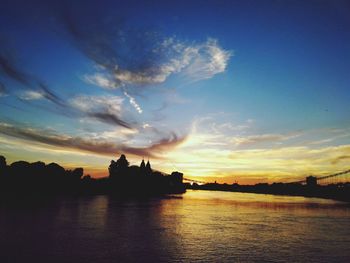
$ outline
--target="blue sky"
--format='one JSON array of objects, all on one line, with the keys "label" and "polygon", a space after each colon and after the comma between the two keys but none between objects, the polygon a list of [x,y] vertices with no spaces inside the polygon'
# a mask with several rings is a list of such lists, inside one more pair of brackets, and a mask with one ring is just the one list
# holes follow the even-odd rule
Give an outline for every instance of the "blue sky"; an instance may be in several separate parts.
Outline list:
[{"label": "blue sky", "polygon": [[350,157],[349,89],[350,79],[350,5],[345,1],[149,1],[103,1],[75,1],[73,5],[68,1],[9,1],[3,5],[0,18],[0,111],[0,150],[10,162],[18,159],[56,161],[68,167],[79,166],[96,176],[105,175],[109,160],[124,152],[134,164],[143,157],[151,159],[156,168],[169,172],[174,169],[182,170],[190,177],[198,177],[225,182],[239,181],[244,183],[289,180],[311,174],[321,174],[345,169]]}]

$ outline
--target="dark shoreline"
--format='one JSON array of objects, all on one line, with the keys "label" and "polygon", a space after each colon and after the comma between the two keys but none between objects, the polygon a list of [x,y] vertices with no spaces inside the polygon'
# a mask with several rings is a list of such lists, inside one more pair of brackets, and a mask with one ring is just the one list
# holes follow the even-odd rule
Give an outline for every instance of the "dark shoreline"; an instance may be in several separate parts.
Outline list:
[{"label": "dark shoreline", "polygon": [[121,198],[130,197],[138,197],[145,198],[155,196],[164,196],[170,194],[179,194],[184,193],[186,189],[203,190],[209,190],[278,195],[291,196],[299,196],[332,199],[350,203],[350,183],[343,183],[324,185],[317,184],[317,178],[310,176],[306,178],[306,185],[299,182],[293,183],[271,183],[273,184],[262,183],[254,185],[249,185],[208,183],[199,185],[195,183],[191,184],[187,183],[183,183],[183,174],[176,171],[170,174],[166,174],[152,169],[149,160],[146,165],[143,159],[139,167],[135,165],[130,166],[124,154],[116,161],[112,160],[108,168],[109,176],[104,178],[96,179],[84,174],[83,168],[77,168],[73,170],[67,170],[56,163],[46,164],[40,161],[32,163],[20,161],[7,165],[5,157],[0,156],[0,203],[5,200],[17,202],[17,199],[23,200],[27,199],[46,198],[63,195],[72,196],[105,194]]},{"label": "dark shoreline", "polygon": [[84,175],[84,168],[76,168],[72,170],[68,170],[56,163],[46,164],[40,161],[31,163],[24,161],[17,161],[7,165],[5,156],[0,156],[0,202],[16,202],[19,200],[47,198],[51,198],[57,196],[75,196],[104,194],[121,198],[128,197],[139,197],[144,198],[169,194],[180,194],[186,191],[183,181],[183,174],[179,172],[175,171],[170,174],[166,174],[152,169],[149,160],[146,165],[143,159],[140,166],[134,165],[130,165],[123,153],[117,161],[112,160],[108,168],[109,176],[104,178],[95,179],[88,175]]},{"label": "dark shoreline", "polygon": [[299,196],[304,197],[317,198],[330,199],[350,203],[350,183],[343,184],[320,186],[309,187],[305,185],[299,184],[284,184],[280,183],[268,184],[246,185],[241,185],[235,184],[231,185],[225,184],[210,183],[202,185],[194,184],[186,184],[186,189],[199,190],[214,191],[237,192],[244,193],[267,194],[285,196]]}]

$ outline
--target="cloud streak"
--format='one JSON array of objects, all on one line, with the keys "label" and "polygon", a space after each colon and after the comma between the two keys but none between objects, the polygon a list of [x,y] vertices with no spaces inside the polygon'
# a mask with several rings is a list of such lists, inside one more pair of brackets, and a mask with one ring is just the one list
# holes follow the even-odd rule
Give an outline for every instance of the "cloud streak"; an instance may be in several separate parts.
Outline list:
[{"label": "cloud streak", "polygon": [[[70,39],[72,44],[84,55],[96,65],[96,72],[84,75],[83,80],[87,83],[109,90],[115,90],[120,88],[132,107],[140,114],[144,111],[128,90],[135,87],[134,92],[141,92],[140,87],[163,83],[168,80],[170,76],[175,75],[181,78],[186,78],[187,83],[211,78],[216,75],[225,71],[229,61],[232,56],[232,52],[224,49],[220,46],[217,40],[210,38],[201,43],[188,43],[179,40],[174,37],[166,38],[159,34],[146,30],[132,29],[126,26],[125,21],[114,19],[109,21],[101,20],[94,10],[82,10],[66,6],[62,6],[59,20],[66,36]],[[103,120],[111,121],[110,116],[104,115]],[[102,114],[88,114],[95,117]]]},{"label": "cloud streak", "polygon": [[155,142],[149,146],[144,148],[140,147],[141,148],[131,147],[125,146],[121,148],[122,152],[131,153],[131,154],[140,156],[145,157],[151,157],[155,158],[160,159],[162,158],[161,154],[169,151],[175,148],[185,141],[186,140],[186,136],[178,137],[175,133],[171,133],[170,136],[161,139]]},{"label": "cloud streak", "polygon": [[332,160],[331,163],[334,165],[338,164],[340,162],[345,161],[343,162],[350,160],[350,155],[342,155],[340,156],[339,156]]},{"label": "cloud streak", "polygon": [[123,127],[128,129],[132,129],[132,126],[119,118],[114,114],[106,112],[92,112],[87,114],[88,116],[96,119],[103,122],[110,124],[116,124]]},{"label": "cloud streak", "polygon": [[94,10],[84,12],[80,9],[76,9],[66,6],[62,6],[59,18],[65,32],[72,43],[78,50],[97,65],[106,70],[113,76],[113,84],[107,81],[106,76],[99,74],[94,74],[90,76],[86,76],[86,80],[99,85],[105,88],[116,88],[122,85],[120,78],[114,76],[114,74],[121,74],[131,72],[146,71],[156,65],[164,56],[159,52],[155,53],[154,51],[158,41],[158,35],[146,30],[137,30],[129,28],[117,18],[112,21],[101,20]]},{"label": "cloud streak", "polygon": [[20,69],[16,64],[13,58],[11,58],[9,50],[2,46],[0,46],[0,76],[7,78],[21,84],[19,87],[23,89],[30,90],[26,92],[28,96],[23,95],[25,99],[33,99],[34,93],[36,94],[36,99],[38,99],[39,92],[43,97],[57,105],[61,107],[65,107],[66,106],[63,100],[48,87],[44,82]]},{"label": "cloud streak", "polygon": [[301,133],[294,133],[292,134],[267,134],[255,135],[243,137],[233,137],[231,140],[235,145],[240,146],[249,146],[264,143],[274,143],[286,141],[297,137],[301,135]]},{"label": "cloud streak", "polygon": [[1,82],[0,83],[0,97],[6,96],[7,94],[7,90],[5,85]]},{"label": "cloud streak", "polygon": [[97,154],[110,156],[122,153],[155,158],[161,158],[161,154],[174,148],[180,144],[185,140],[186,136],[180,137],[173,133],[171,133],[169,137],[158,140],[146,147],[134,147],[105,140],[90,138],[75,137],[47,130],[21,127],[6,123],[0,123],[0,133],[4,135],[26,140],[32,142],[36,142],[65,149],[70,149],[91,152]]},{"label": "cloud streak", "polygon": [[89,75],[85,75],[83,79],[84,79],[84,81],[90,84],[95,85],[102,88],[107,89],[114,89],[118,88],[118,87],[117,83],[106,74],[98,73],[94,73],[96,74]]},{"label": "cloud streak", "polygon": [[[197,44],[188,45],[179,41],[165,39],[153,52],[164,58],[160,61],[156,61],[148,67],[133,69],[123,68],[116,62],[113,66],[109,66],[110,70],[110,74],[95,73],[91,75],[86,75],[84,78],[87,82],[107,89],[114,89],[124,85],[146,85],[163,83],[172,75],[178,73],[193,81],[197,81],[211,78],[215,75],[223,72],[227,69],[228,62],[232,55],[232,51],[227,51],[220,47],[217,40],[210,38],[205,42]],[[168,54],[165,54],[167,49]]]},{"label": "cloud streak", "polygon": [[130,94],[129,95],[125,89],[124,91],[124,95],[129,99],[129,103],[133,106],[138,113],[141,114],[143,111],[140,106],[136,101],[134,97],[133,98]]},{"label": "cloud streak", "polygon": [[[18,82],[25,86],[30,86],[30,77],[19,69],[18,69],[13,60],[7,55],[9,54],[0,53],[0,69],[1,75],[5,76]],[[0,48],[2,49],[5,47],[1,46]],[[2,52],[6,52],[6,49],[2,51]]]},{"label": "cloud streak", "polygon": [[122,108],[122,104],[124,99],[118,96],[93,96],[81,95],[75,97],[69,101],[69,105],[73,108],[83,113],[87,116],[98,120],[105,123],[113,125],[118,125],[125,128],[132,129],[132,125],[129,123],[123,120],[119,117],[121,114]]},{"label": "cloud streak", "polygon": [[219,45],[217,40],[209,37],[206,42],[198,43],[188,43],[180,41],[173,37],[169,38],[164,37],[151,31],[130,29],[123,23],[114,19],[113,23],[105,24],[105,21],[96,18],[94,11],[90,12],[89,17],[80,10],[75,10],[72,8],[62,7],[60,19],[64,30],[75,47],[89,59],[93,61],[104,73],[99,72],[89,75],[84,75],[84,80],[89,83],[107,89],[115,89],[122,86],[129,85],[146,85],[162,83],[166,81],[173,74],[180,73],[194,81],[210,78],[226,70],[229,60],[233,55],[231,51],[225,50]]},{"label": "cloud streak", "polygon": [[25,100],[31,101],[32,100],[36,100],[43,99],[44,97],[42,93],[38,91],[34,90],[29,90],[25,91],[21,94],[19,95],[20,99]]},{"label": "cloud streak", "polygon": [[[26,73],[19,69],[11,59],[3,54],[0,54],[0,74],[5,77],[9,78],[21,84],[20,87],[26,90],[19,95],[20,99],[28,101],[28,102],[37,100],[46,99],[58,106],[58,113],[61,113],[66,116],[78,116],[82,114],[108,124],[117,125],[131,129],[131,125],[119,117],[120,109],[119,107],[118,109],[110,103],[105,104],[104,108],[100,109],[94,109],[90,108],[95,104],[100,107],[102,103],[99,98],[92,99],[85,96],[85,103],[81,96],[81,105],[90,103],[89,111],[80,107],[73,107],[49,88],[43,81]],[[0,82],[0,94],[5,94],[5,86]],[[119,105],[118,101],[115,105]]]}]

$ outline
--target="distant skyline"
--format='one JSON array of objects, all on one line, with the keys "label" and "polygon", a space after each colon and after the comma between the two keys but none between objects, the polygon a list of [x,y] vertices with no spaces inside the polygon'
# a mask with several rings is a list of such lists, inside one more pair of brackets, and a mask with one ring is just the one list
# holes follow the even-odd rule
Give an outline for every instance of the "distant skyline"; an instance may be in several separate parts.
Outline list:
[{"label": "distant skyline", "polygon": [[350,3],[346,1],[270,1],[98,1],[4,1],[0,11],[0,154],[6,156],[8,163],[21,159],[31,161],[57,162],[67,167],[84,167],[85,173],[96,177],[107,176],[109,162],[124,152],[131,164],[140,164],[142,158],[149,159],[153,168],[169,173],[175,170],[183,172],[186,178],[208,181],[249,183],[291,181],[310,175],[321,175],[349,169],[350,153]]}]

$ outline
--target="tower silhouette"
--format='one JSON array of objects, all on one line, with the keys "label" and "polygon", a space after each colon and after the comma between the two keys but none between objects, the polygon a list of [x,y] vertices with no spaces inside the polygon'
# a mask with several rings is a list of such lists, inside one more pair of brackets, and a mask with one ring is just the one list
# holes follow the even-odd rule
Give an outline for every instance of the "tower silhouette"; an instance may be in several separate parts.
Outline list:
[{"label": "tower silhouette", "polygon": [[150,164],[149,160],[148,159],[146,166],[145,171],[146,169],[146,174],[149,175],[152,173],[151,165]]}]

